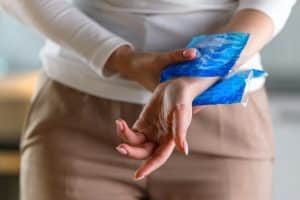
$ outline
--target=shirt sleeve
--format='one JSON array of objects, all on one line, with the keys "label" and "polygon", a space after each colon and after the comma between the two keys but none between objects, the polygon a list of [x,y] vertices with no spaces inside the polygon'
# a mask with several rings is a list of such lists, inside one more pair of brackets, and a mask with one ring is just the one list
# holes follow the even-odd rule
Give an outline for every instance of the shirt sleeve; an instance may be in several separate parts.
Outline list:
[{"label": "shirt sleeve", "polygon": [[269,16],[272,20],[274,25],[274,35],[276,35],[281,31],[285,24],[291,12],[292,8],[295,4],[297,0],[240,0],[239,2],[238,11],[244,9],[255,9],[260,11],[264,13]]},{"label": "shirt sleeve", "polygon": [[123,45],[128,45],[134,48],[132,44],[106,29],[94,21],[73,5],[65,0],[0,0],[0,4],[3,8],[6,11],[27,25],[31,26],[39,32],[51,40],[65,48],[77,53],[82,59],[90,65],[95,72],[101,76],[104,76],[103,71],[104,65],[107,60],[114,50]]}]

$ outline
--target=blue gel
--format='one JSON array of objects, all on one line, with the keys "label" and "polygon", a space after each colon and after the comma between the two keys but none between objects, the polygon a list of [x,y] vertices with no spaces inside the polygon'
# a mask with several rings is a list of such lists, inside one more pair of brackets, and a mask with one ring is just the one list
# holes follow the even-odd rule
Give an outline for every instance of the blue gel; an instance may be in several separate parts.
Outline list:
[{"label": "blue gel", "polygon": [[175,78],[183,76],[198,77],[215,77],[213,76],[225,77],[230,71],[238,59],[240,54],[244,48],[249,38],[249,34],[240,32],[230,32],[228,33],[217,34],[207,35],[201,35],[193,38],[186,47],[189,48],[197,48],[197,54],[194,60],[169,65],[161,72],[160,81],[163,82]]},{"label": "blue gel", "polygon": [[268,76],[266,72],[262,70],[250,69],[252,70],[240,71],[225,78],[220,80],[197,97],[193,101],[193,106],[202,105],[228,104],[241,103],[245,94],[248,82],[252,79]]}]

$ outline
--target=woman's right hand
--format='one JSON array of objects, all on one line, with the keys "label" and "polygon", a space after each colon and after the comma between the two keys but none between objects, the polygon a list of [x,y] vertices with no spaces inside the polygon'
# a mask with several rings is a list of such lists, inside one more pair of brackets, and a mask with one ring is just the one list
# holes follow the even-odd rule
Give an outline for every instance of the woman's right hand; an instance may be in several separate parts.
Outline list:
[{"label": "woman's right hand", "polygon": [[170,64],[191,60],[196,57],[196,50],[192,48],[190,49],[181,49],[169,52],[138,52],[126,45],[120,47],[112,54],[108,60],[105,65],[106,69],[112,72],[119,72],[121,75],[139,83],[147,89],[153,91],[159,83],[160,72],[161,72],[163,68]]},{"label": "woman's right hand", "polygon": [[[129,128],[125,120],[120,119],[116,121],[117,134],[123,139],[123,143],[118,146],[117,149],[120,153],[131,158],[145,160],[136,172],[135,176],[136,180],[145,177],[164,164],[171,155],[176,144],[179,150],[187,155],[188,153],[188,144],[186,138],[188,128],[192,120],[192,116],[196,107],[192,107],[192,102],[195,97],[196,96],[206,90],[209,85],[217,79],[215,77],[207,78],[208,77],[202,78],[180,77],[160,84],[156,87],[150,100],[144,107],[132,128]],[[200,107],[196,110],[199,111]]]}]

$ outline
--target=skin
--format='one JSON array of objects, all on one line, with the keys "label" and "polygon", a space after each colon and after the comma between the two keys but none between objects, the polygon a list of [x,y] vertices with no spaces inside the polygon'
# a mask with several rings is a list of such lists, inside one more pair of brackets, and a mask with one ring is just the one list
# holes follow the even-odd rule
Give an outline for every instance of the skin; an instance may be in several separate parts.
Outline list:
[{"label": "skin", "polygon": [[[195,51],[191,49],[160,53],[144,52],[136,52],[127,46],[123,46],[116,50],[114,54],[110,57],[106,65],[108,70],[118,72],[132,80],[136,81],[149,90],[153,91],[152,97],[148,104],[144,106],[143,110],[133,126],[130,129],[125,120],[121,119],[116,120],[116,129],[118,135],[124,142],[115,148],[122,154],[130,158],[145,160],[137,170],[134,177],[137,180],[144,178],[164,164],[171,155],[176,146],[182,152],[188,155],[188,144],[186,140],[186,136],[188,128],[191,122],[193,113],[201,111],[202,107],[192,107],[192,100],[199,94],[215,83],[218,79],[217,77],[207,78],[195,78],[183,77],[159,84],[159,74],[161,70],[169,64],[191,59],[195,58]],[[229,22],[225,26],[214,32],[230,32],[234,31],[250,33],[250,38],[248,43],[235,66],[237,68],[262,49],[267,42],[272,38],[273,30],[273,22],[268,16],[259,11],[249,9],[245,9],[235,14]]]}]

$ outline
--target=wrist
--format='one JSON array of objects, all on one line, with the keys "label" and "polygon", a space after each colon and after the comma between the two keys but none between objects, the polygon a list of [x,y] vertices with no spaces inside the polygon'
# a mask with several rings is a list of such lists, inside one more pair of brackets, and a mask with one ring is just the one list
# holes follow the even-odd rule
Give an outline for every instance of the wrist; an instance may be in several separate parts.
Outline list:
[{"label": "wrist", "polygon": [[130,65],[129,64],[132,57],[134,51],[131,47],[127,45],[122,45],[124,46],[121,46],[114,51],[108,59],[104,67],[108,70],[114,72],[118,72],[122,74],[123,75],[125,75],[124,72],[126,73],[128,67],[130,67]]},{"label": "wrist", "polygon": [[196,96],[197,96],[203,92],[211,86],[217,81],[219,80],[219,77],[181,77],[183,78],[178,78],[182,83],[184,85],[185,91],[186,89],[193,100]]}]

